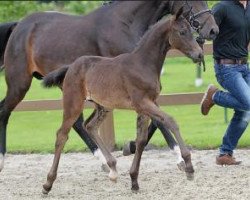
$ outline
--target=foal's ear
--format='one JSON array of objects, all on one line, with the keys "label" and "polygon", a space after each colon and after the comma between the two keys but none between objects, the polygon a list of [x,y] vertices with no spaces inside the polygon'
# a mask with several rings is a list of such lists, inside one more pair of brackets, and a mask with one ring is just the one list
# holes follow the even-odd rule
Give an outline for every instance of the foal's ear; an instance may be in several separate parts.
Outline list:
[{"label": "foal's ear", "polygon": [[184,7],[183,9],[183,5],[178,11],[175,18],[176,18],[177,21],[183,13]]},{"label": "foal's ear", "polygon": [[192,9],[191,7],[188,11],[184,12],[182,13],[184,14],[182,14],[184,18],[188,19],[191,13]]}]

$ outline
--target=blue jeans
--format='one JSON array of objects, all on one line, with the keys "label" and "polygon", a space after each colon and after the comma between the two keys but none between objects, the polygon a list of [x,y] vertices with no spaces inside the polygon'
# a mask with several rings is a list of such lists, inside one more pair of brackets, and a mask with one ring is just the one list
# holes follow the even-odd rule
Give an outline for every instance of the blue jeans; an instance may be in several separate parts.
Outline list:
[{"label": "blue jeans", "polygon": [[220,155],[227,154],[232,155],[235,148],[236,148],[238,141],[246,129],[250,120],[250,72],[248,64],[241,65],[237,64],[234,65],[230,64],[231,65],[225,64],[226,65],[219,64],[215,64],[214,68],[215,68],[216,77],[218,82],[226,91],[218,91],[214,94],[213,99],[214,103],[222,107],[234,109],[234,114],[228,127],[224,135],[222,144],[220,148]]}]

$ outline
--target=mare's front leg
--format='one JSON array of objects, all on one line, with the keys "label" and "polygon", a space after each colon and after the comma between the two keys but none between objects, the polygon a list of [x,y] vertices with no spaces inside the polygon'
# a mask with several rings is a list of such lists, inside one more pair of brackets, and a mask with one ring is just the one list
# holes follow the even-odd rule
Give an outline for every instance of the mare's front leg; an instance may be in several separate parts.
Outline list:
[{"label": "mare's front leg", "polygon": [[147,142],[148,132],[148,128],[147,130],[149,119],[149,117],[145,115],[138,115],[137,120],[137,132],[136,145],[136,149],[135,154],[132,165],[130,171],[130,175],[132,183],[132,185],[131,189],[137,191],[135,190],[139,190],[138,178],[140,162],[142,154]]},{"label": "mare's front leg", "polygon": [[116,167],[116,160],[109,151],[106,147],[99,135],[98,133],[98,129],[104,120],[107,115],[107,113],[110,111],[105,110],[105,108],[97,104],[96,103],[96,108],[94,112],[91,114],[90,118],[86,120],[86,127],[87,131],[91,137],[96,143],[103,153],[103,155],[101,158],[101,159],[104,164],[107,164],[110,169],[110,171],[109,176],[110,180],[115,181],[117,180],[118,175]]},{"label": "mare's front leg", "polygon": [[[7,84],[8,85],[6,97],[0,102],[0,172],[1,172],[4,166],[4,158],[6,151],[6,138],[7,126],[11,113],[17,105],[21,102],[29,88],[32,80],[32,76],[27,72],[26,67],[27,64],[25,60],[18,58],[16,58],[14,63],[10,65],[8,65],[8,71],[6,68],[5,76]],[[9,69],[13,69],[13,71],[11,70]]]},{"label": "mare's front leg", "polygon": [[186,166],[185,165],[185,170],[187,177],[189,180],[193,179],[194,170],[193,167],[191,160],[191,156],[190,152],[187,147],[186,147],[182,138],[180,134],[179,128],[178,126],[172,117],[167,114],[163,112],[157,107],[155,103],[149,100],[144,100],[142,104],[143,104],[142,111],[144,114],[148,115],[152,118],[158,121],[159,121],[168,129],[173,133],[180,147],[182,158],[184,159]]}]

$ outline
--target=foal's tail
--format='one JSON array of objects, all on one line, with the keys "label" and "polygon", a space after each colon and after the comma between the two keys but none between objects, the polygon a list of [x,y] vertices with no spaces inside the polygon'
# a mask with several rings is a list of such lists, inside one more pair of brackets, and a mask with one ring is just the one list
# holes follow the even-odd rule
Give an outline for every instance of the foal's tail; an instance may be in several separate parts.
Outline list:
[{"label": "foal's tail", "polygon": [[68,70],[69,66],[65,66],[53,71],[47,75],[43,78],[43,82],[42,84],[46,87],[60,86],[62,85],[64,78]]},{"label": "foal's tail", "polygon": [[10,22],[8,23],[0,24],[0,70],[2,69],[1,66],[3,65],[4,55],[5,49],[10,36],[12,32],[18,23],[19,22]]}]

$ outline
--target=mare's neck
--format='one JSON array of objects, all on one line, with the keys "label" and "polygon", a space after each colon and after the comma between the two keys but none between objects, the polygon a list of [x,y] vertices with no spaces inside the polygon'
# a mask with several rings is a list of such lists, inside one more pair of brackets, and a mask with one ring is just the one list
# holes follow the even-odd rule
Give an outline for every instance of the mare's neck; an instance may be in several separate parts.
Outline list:
[{"label": "mare's neck", "polygon": [[126,26],[124,26],[124,30],[125,32],[127,28],[135,37],[138,37],[138,39],[143,36],[150,26],[155,23],[162,17],[164,12],[166,8],[162,5],[162,1],[156,0],[154,1],[114,1],[110,6],[110,13],[111,11],[113,17],[120,21]]},{"label": "mare's neck", "polygon": [[166,55],[167,51],[170,50],[171,47],[168,40],[169,40],[170,22],[171,24],[170,20],[168,20],[164,19],[152,27],[150,29],[143,37],[138,44],[138,45],[132,53],[139,57],[144,64],[145,62],[145,67],[147,66],[153,70],[159,77],[161,72],[161,71]]}]

